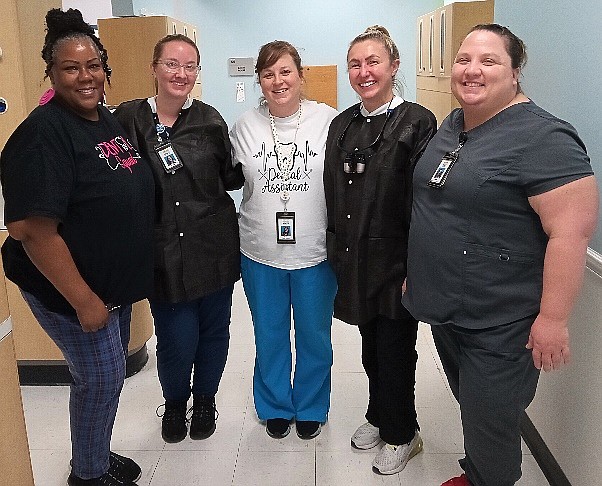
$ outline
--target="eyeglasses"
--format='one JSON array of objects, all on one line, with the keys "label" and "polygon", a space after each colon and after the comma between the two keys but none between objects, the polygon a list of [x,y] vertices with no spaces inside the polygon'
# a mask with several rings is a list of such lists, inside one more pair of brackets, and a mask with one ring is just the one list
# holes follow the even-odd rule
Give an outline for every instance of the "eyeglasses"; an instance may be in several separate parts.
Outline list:
[{"label": "eyeglasses", "polygon": [[155,64],[162,64],[167,72],[172,73],[178,73],[182,67],[186,73],[190,74],[194,74],[198,73],[201,69],[201,65],[191,64],[187,64],[183,65],[175,61],[170,60],[166,61],[156,61]]}]

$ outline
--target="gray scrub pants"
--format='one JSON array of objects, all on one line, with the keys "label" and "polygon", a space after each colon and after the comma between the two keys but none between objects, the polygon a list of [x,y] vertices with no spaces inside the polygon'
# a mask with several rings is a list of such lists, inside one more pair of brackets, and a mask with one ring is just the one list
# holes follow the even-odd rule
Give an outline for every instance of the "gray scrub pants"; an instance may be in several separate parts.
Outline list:
[{"label": "gray scrub pants", "polygon": [[534,397],[540,372],[533,365],[531,351],[525,348],[534,316],[525,319],[504,325],[478,330],[468,329],[453,325],[432,325],[434,340],[452,391],[460,405],[464,438],[465,458],[459,462],[473,486],[512,486],[521,478],[522,457],[520,431],[521,416]]}]

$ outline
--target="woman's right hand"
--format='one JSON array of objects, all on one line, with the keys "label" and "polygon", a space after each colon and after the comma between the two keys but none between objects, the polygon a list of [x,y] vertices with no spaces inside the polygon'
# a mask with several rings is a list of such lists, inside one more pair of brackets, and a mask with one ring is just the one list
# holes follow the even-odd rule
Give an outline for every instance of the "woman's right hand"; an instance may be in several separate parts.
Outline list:
[{"label": "woman's right hand", "polygon": [[75,308],[79,322],[84,332],[95,332],[102,328],[107,324],[109,316],[107,309],[103,301],[95,294],[92,292],[90,298],[84,303],[76,308]]},{"label": "woman's right hand", "polygon": [[35,216],[7,224],[7,228],[11,237],[21,242],[27,254],[33,263],[64,297],[75,310],[84,332],[94,332],[105,326],[108,321],[108,312],[104,303],[87,284],[79,273],[69,249],[57,230],[59,220]]}]

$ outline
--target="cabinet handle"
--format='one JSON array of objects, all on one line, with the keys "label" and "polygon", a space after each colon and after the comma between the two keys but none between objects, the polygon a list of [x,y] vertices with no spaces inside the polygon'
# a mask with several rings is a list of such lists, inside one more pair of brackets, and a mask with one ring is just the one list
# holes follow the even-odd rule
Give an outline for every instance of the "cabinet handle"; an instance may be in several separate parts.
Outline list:
[{"label": "cabinet handle", "polygon": [[445,10],[442,10],[440,16],[440,73],[445,75],[445,64],[446,42],[446,24],[445,20],[446,20]]},{"label": "cabinet handle", "polygon": [[421,19],[419,23],[419,40],[418,44],[419,50],[418,48],[419,70],[420,72],[424,72],[425,68],[424,69],[423,49],[422,47],[424,42],[423,37],[423,31],[424,23],[422,19]]},{"label": "cabinet handle", "polygon": [[434,38],[434,17],[430,16],[429,20],[430,24],[429,46],[428,59],[429,73],[433,73],[433,60]]}]

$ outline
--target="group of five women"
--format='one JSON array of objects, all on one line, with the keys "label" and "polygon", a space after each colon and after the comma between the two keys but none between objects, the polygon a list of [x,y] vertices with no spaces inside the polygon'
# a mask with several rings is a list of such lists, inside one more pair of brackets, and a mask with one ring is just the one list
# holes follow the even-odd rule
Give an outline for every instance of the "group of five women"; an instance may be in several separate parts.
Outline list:
[{"label": "group of five women", "polygon": [[[233,286],[241,275],[254,325],[256,354],[252,393],[257,414],[271,437],[282,440],[294,426],[300,439],[315,438],[328,419],[333,355],[331,341],[332,315],[359,328],[362,341],[362,362],[370,384],[366,420],[350,438],[354,449],[378,449],[372,464],[378,474],[397,474],[422,447],[414,398],[418,318],[432,324],[435,340],[453,391],[461,405],[467,457],[460,462],[466,473],[445,485],[511,485],[520,477],[519,414],[533,398],[539,368],[555,368],[569,359],[566,320],[578,288],[585,249],[595,223],[597,205],[595,184],[585,151],[573,128],[543,111],[522,94],[518,82],[525,46],[507,30],[494,24],[478,27],[467,37],[454,64],[451,86],[463,107],[448,117],[434,139],[438,124],[430,111],[395,94],[400,53],[385,28],[374,25],[351,41],[347,56],[348,77],[361,102],[342,112],[303,97],[303,70],[298,52],[289,42],[275,41],[261,46],[255,69],[263,96],[259,106],[243,114],[229,131],[216,109],[189,96],[201,66],[198,47],[184,35],[168,35],[156,44],[151,65],[157,96],[122,103],[112,115],[100,104],[110,75],[105,49],[77,10],[50,10],[43,54],[54,93],[18,127],[2,152],[1,164],[8,238],[2,250],[7,277],[17,283],[42,326],[62,350],[73,377],[70,402],[73,465],[67,484],[133,485],[142,471],[134,461],[109,451],[111,434],[124,377],[132,302],[148,297],[155,324],[158,374],[163,393],[162,436],[166,442],[208,438],[217,428],[215,398],[227,358]],[[227,190],[244,189],[238,216]],[[535,135],[549,146],[545,154],[527,138]],[[291,310],[294,323],[295,360],[290,346]],[[516,147],[502,142],[501,136],[517,140]],[[499,310],[512,301],[510,315]],[[401,301],[406,275],[409,288]],[[518,131],[508,121],[520,120]]]}]

